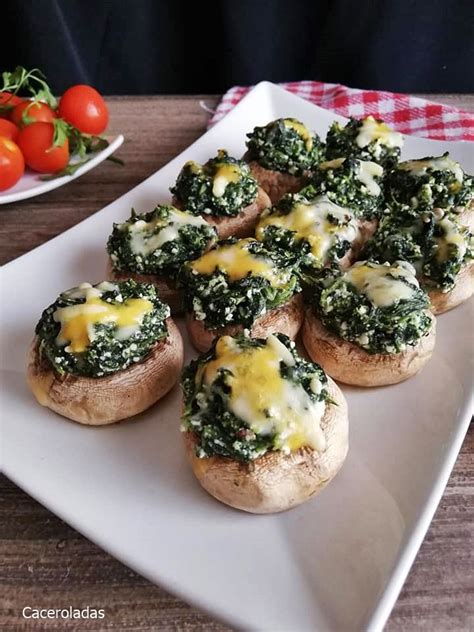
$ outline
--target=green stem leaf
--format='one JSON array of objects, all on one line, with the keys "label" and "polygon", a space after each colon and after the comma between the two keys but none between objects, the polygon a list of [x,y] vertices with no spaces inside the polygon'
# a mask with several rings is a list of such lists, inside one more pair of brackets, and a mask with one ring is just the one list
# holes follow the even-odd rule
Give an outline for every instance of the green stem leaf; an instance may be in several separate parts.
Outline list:
[{"label": "green stem leaf", "polygon": [[108,157],[107,157],[106,161],[107,160],[121,166],[125,166],[125,162],[121,159],[112,155]]},{"label": "green stem leaf", "polygon": [[57,101],[45,79],[44,75],[39,69],[35,68],[29,71],[19,65],[12,73],[7,71],[2,73],[2,79],[3,83],[1,91],[6,91],[16,95],[21,91],[25,91],[33,97],[33,101],[41,101],[47,103],[54,111],[57,107]]},{"label": "green stem leaf", "polygon": [[54,119],[53,122],[54,129],[54,133],[52,147],[62,147],[68,138],[70,134],[69,125],[62,119]]},{"label": "green stem leaf", "polygon": [[65,176],[69,175],[73,175],[79,168],[87,163],[90,159],[86,159],[79,162],[72,164],[67,165],[64,169],[56,173],[44,175],[38,178],[42,181],[48,181],[56,179]]}]

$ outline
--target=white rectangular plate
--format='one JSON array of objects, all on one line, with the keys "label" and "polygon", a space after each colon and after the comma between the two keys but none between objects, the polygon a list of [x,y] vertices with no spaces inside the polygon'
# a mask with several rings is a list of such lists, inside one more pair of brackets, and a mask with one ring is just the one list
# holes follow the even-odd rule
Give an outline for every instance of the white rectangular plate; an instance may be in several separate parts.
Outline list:
[{"label": "white rectangular plate", "polygon": [[[471,405],[469,329],[473,305],[466,304],[439,318],[438,339],[434,357],[421,374],[405,383],[391,387],[368,389],[344,388],[350,410],[350,447],[348,459],[337,477],[320,496],[287,513],[270,516],[254,516],[233,510],[212,499],[200,488],[186,462],[179,433],[180,387],[146,413],[128,422],[105,428],[89,428],[70,422],[37,405],[25,385],[24,373],[27,348],[40,313],[61,291],[85,280],[97,282],[103,279],[106,261],[104,246],[113,222],[125,219],[132,208],[147,211],[170,198],[168,190],[186,159],[204,161],[222,146],[238,157],[244,152],[245,132],[276,117],[292,116],[302,120],[323,136],[335,116],[268,83],[259,84],[229,115],[173,161],[111,205],[55,239],[4,267],[2,292],[3,463],[6,474],[22,488],[94,542],[149,579],[233,626],[264,630],[380,630],[388,616],[436,508],[467,429]],[[439,154],[447,149],[469,171],[474,171],[472,145],[406,138],[405,158]],[[187,345],[187,359],[195,355]]]},{"label": "white rectangular plate", "polygon": [[[15,186],[3,192],[0,192],[0,205],[19,201],[40,195],[65,185],[86,173],[94,168],[105,160],[121,146],[124,140],[123,135],[119,135],[113,138],[109,138],[109,144],[105,149],[91,154],[89,159],[71,175],[67,175],[48,180],[41,180],[41,174],[35,172],[27,168],[25,173]],[[72,159],[73,164],[79,161],[78,157]]]}]

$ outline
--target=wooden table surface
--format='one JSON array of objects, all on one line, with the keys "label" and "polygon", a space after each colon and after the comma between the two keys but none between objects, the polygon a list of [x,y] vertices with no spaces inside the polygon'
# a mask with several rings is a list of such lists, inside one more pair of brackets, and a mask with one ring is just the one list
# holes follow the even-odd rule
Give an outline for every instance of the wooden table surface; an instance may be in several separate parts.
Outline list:
[{"label": "wooden table surface", "polygon": [[[0,477],[0,579],[3,589],[0,629],[12,630],[152,630],[221,631],[226,629],[219,623],[153,585],[115,560],[63,522],[5,478]],[[111,113],[110,132],[122,132],[127,140],[117,153],[126,163],[124,167],[106,162],[69,185],[34,199],[1,207],[0,263],[4,263],[28,251],[67,229],[114,200],[161,167],[203,133],[209,115],[202,106],[216,107],[218,96],[193,96],[189,97],[113,97],[108,100]],[[434,519],[387,625],[387,630],[461,631],[474,630],[474,495],[473,474],[474,434],[471,430],[468,434]],[[26,606],[49,608],[92,606],[106,609],[106,618],[99,622],[83,621],[75,627],[60,620],[39,625],[23,620],[20,612]],[[431,95],[432,99],[474,111],[474,97],[459,95]]]}]

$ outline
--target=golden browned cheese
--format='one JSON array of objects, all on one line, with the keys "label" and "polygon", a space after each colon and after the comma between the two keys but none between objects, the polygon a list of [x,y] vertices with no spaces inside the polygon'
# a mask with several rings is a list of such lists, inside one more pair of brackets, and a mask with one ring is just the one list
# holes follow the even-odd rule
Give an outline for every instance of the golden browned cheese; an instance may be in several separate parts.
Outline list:
[{"label": "golden browned cheese", "polygon": [[[295,200],[291,210],[286,214],[274,213],[265,214],[257,225],[255,233],[257,239],[265,242],[265,234],[268,227],[277,227],[293,233],[296,241],[305,242],[309,249],[309,254],[315,264],[321,267],[330,265],[332,262],[329,257],[329,253],[337,241],[346,241],[351,245],[343,257],[336,262],[343,269],[348,267],[357,257],[363,246],[373,234],[377,226],[377,220],[366,220],[355,218],[349,208],[338,206],[326,197],[321,195],[307,201]],[[333,220],[334,216],[339,221],[336,225]]]},{"label": "golden browned cheese", "polygon": [[302,123],[294,119],[288,118],[282,120],[285,127],[289,128],[297,132],[298,135],[304,140],[306,149],[309,153],[313,147],[313,135],[309,129]]},{"label": "golden browned cheese", "polygon": [[302,340],[311,359],[321,365],[327,374],[337,381],[347,384],[367,387],[394,384],[405,380],[419,372],[431,357],[435,345],[436,335],[436,323],[435,318],[429,311],[425,312],[432,318],[432,326],[429,334],[421,338],[415,346],[409,346],[405,351],[395,354],[370,354],[362,348],[328,331],[321,322],[314,314],[312,309],[308,309],[302,329]]},{"label": "golden browned cheese", "polygon": [[226,274],[231,282],[240,281],[248,276],[265,278],[274,288],[285,287],[291,279],[292,273],[290,269],[279,269],[273,260],[268,257],[256,255],[251,250],[251,246],[259,246],[259,242],[252,238],[245,238],[232,243],[222,244],[218,247],[204,254],[197,259],[189,263],[189,269],[201,275],[211,276],[217,269]]},{"label": "golden browned cheese", "polygon": [[363,121],[358,134],[355,140],[358,147],[361,148],[367,147],[373,140],[380,140],[381,144],[386,147],[393,148],[397,147],[401,148],[403,145],[403,138],[402,134],[392,129],[385,123],[377,120],[371,115],[370,115],[363,120]]},{"label": "golden browned cheese", "polygon": [[329,378],[328,390],[331,398],[336,404],[327,404],[321,423],[321,428],[324,434],[326,447],[321,453],[306,446],[288,454],[278,451],[270,451],[248,464],[229,458],[217,456],[201,459],[195,455],[196,437],[192,432],[185,432],[183,436],[187,454],[195,475],[204,489],[218,500],[230,506],[247,512],[264,514],[285,511],[302,503],[319,493],[335,476],[340,469],[346,457],[348,449],[348,421],[347,404],[339,387]]},{"label": "golden browned cheese", "polygon": [[113,423],[133,416],[147,409],[166,394],[179,379],[183,363],[183,342],[178,329],[171,319],[167,319],[168,335],[166,339],[155,344],[149,353],[142,361],[123,370],[100,378],[81,377],[70,374],[60,375],[56,373],[49,363],[39,358],[37,337],[33,340],[29,354],[27,372],[27,381],[39,404],[47,407],[65,417],[83,424],[92,425],[103,425]]},{"label": "golden browned cheese", "polygon": [[116,332],[117,338],[130,336],[138,330],[145,315],[153,310],[153,304],[150,300],[142,298],[131,298],[119,303],[113,304],[103,300],[101,291],[87,283],[83,283],[77,290],[85,299],[82,303],[60,307],[54,311],[54,320],[61,326],[56,339],[57,344],[65,347],[66,352],[81,353],[85,351],[92,340],[91,334],[96,324],[114,323],[117,328]]},{"label": "golden browned cheese", "polygon": [[[286,379],[282,376],[281,369],[282,363],[289,368],[295,366],[295,357],[277,335],[270,334],[263,345],[242,348],[234,337],[222,335],[217,341],[212,358],[200,366],[196,374],[196,381],[207,388],[213,385],[221,371],[228,372],[226,382],[230,389],[227,398],[227,409],[241,419],[258,435],[266,435],[273,431],[278,437],[278,449],[286,453],[294,452],[303,447],[309,447],[320,452],[325,450],[325,439],[320,426],[320,421],[325,411],[326,405],[324,401],[314,401],[302,385]],[[312,393],[317,394],[322,390],[322,383],[318,376],[314,376],[309,385]],[[273,413],[269,419],[269,409]]]}]

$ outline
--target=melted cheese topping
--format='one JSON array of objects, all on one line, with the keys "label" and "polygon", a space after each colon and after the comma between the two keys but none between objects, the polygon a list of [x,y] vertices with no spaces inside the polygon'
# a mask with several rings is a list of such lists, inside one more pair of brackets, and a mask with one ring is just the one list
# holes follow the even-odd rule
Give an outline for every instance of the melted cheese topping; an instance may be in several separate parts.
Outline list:
[{"label": "melted cheese topping", "polygon": [[[231,182],[238,182],[242,176],[242,172],[238,165],[231,163],[223,163],[217,164],[213,178],[213,183],[212,194],[218,198],[224,195],[227,185]],[[185,165],[192,173],[197,174],[203,173],[205,169],[200,165],[193,161],[188,161]]]},{"label": "melted cheese topping", "polygon": [[251,243],[257,243],[255,239],[248,238],[239,240],[234,244],[224,245],[216,248],[206,253],[202,256],[191,263],[191,269],[200,274],[211,276],[217,268],[228,275],[231,281],[237,281],[244,278],[249,275],[267,278],[273,287],[283,286],[287,284],[290,278],[290,273],[287,271],[277,270],[273,262],[262,257],[253,254],[247,249]]},{"label": "melted cheese topping", "polygon": [[441,156],[436,158],[407,161],[399,164],[398,168],[402,170],[407,171],[414,176],[421,176],[426,174],[427,169],[431,169],[437,171],[450,171],[454,174],[456,179],[459,183],[463,183],[463,171],[459,164],[451,159],[447,156]]},{"label": "melted cheese topping", "polygon": [[385,307],[390,306],[400,300],[412,298],[415,290],[404,282],[405,280],[416,287],[420,287],[415,275],[415,270],[412,265],[406,262],[399,261],[392,265],[384,264],[373,264],[357,263],[344,274],[344,280],[352,284],[360,292],[366,295],[373,304],[377,307]]},{"label": "melted cheese topping", "polygon": [[335,169],[341,167],[345,160],[345,158],[338,158],[332,160],[323,162],[318,165],[318,168],[322,170]]},{"label": "melted cheese topping", "polygon": [[194,161],[191,160],[186,162],[183,168],[184,169],[189,169],[192,173],[197,174],[201,173],[203,170],[201,165]]},{"label": "melted cheese topping", "polygon": [[[176,240],[179,235],[179,230],[183,225],[204,226],[208,225],[204,219],[174,208],[170,210],[167,219],[158,218],[148,222],[143,220],[139,220],[132,224],[126,223],[119,225],[119,230],[128,230],[131,236],[130,243],[130,247],[133,253],[146,256],[160,248],[167,242]],[[157,233],[156,231],[158,227],[164,227]]]},{"label": "melted cheese topping", "polygon": [[443,231],[443,236],[436,239],[438,247],[436,256],[439,261],[445,261],[449,255],[449,245],[455,245],[458,250],[458,258],[463,259],[467,250],[467,242],[465,237],[460,230],[458,224],[447,218],[443,218],[439,223],[439,224]]},{"label": "melted cheese topping", "polygon": [[376,121],[373,116],[368,116],[363,122],[358,134],[355,140],[358,147],[361,148],[365,147],[375,140],[381,141],[379,143],[389,148],[402,147],[403,143],[403,139],[402,134],[393,130],[387,125],[385,123]]},{"label": "melted cheese topping", "polygon": [[104,281],[99,284],[93,287],[90,283],[83,283],[76,287],[63,292],[61,296],[74,300],[79,299],[85,299],[88,295],[95,294],[100,295],[106,292],[111,292],[118,291],[118,286],[114,283],[108,281]]},{"label": "melted cheese topping", "polygon": [[375,181],[374,177],[381,177],[383,174],[383,168],[375,162],[367,161],[359,161],[359,167],[357,176],[360,182],[362,182],[365,186],[370,195],[376,196],[380,195],[381,191],[379,184]]},{"label": "melted cheese topping", "polygon": [[104,286],[113,284],[104,284],[94,287],[85,282],[68,294],[73,298],[85,298],[85,303],[58,308],[53,315],[54,320],[62,325],[55,342],[60,346],[68,344],[65,350],[71,353],[79,353],[84,352],[95,337],[95,324],[114,323],[117,327],[115,335],[117,339],[122,340],[128,338],[138,331],[145,315],[153,309],[153,303],[146,299],[138,298],[130,299],[120,304],[111,304],[102,299],[103,292],[110,288]]},{"label": "melted cheese topping", "polygon": [[228,184],[231,182],[237,182],[241,179],[242,175],[240,168],[236,165],[231,163],[223,163],[225,164],[218,165],[215,173],[213,177],[213,187],[212,192],[215,197],[222,197]]},{"label": "melted cheese topping", "polygon": [[298,134],[305,142],[305,146],[308,152],[312,150],[313,144],[313,136],[306,126],[302,123],[296,120],[292,119],[284,119],[283,122],[286,127],[291,129],[298,133]]},{"label": "melted cheese topping", "polygon": [[[296,233],[297,238],[307,241],[310,245],[312,256],[323,263],[330,248],[339,240],[345,240],[352,242],[359,236],[359,226],[349,211],[333,203],[325,195],[317,198],[311,203],[299,203],[286,215],[269,215],[259,222],[256,231],[257,238],[262,239],[265,227],[269,225],[278,226]],[[340,225],[330,222],[328,216],[334,217]]]},{"label": "melted cheese topping", "polygon": [[[288,349],[274,336],[270,334],[264,347],[252,347],[243,349],[229,336],[220,337],[216,346],[216,359],[207,363],[197,378],[202,380],[209,386],[214,382],[221,368],[230,371],[227,382],[231,388],[229,399],[229,409],[247,424],[258,435],[278,434],[277,444],[279,449],[286,453],[308,446],[318,451],[324,451],[326,444],[325,437],[321,429],[320,423],[325,411],[326,404],[322,401],[313,402],[302,386],[282,378],[280,371],[280,362],[292,366],[296,362]],[[322,386],[318,378],[313,378],[315,388],[321,390]]]}]

